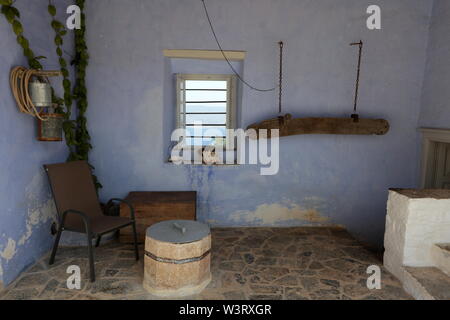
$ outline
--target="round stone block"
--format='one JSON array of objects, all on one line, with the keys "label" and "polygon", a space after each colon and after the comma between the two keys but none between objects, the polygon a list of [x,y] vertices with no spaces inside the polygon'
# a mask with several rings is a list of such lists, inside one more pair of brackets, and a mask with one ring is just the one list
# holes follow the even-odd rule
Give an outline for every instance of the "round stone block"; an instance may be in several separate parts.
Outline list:
[{"label": "round stone block", "polygon": [[170,220],[155,224],[147,229],[145,245],[144,277],[143,286],[151,294],[162,297],[180,297],[194,295],[199,293],[208,285],[211,280],[210,263],[211,238],[210,229],[207,225],[195,221],[185,220]]}]

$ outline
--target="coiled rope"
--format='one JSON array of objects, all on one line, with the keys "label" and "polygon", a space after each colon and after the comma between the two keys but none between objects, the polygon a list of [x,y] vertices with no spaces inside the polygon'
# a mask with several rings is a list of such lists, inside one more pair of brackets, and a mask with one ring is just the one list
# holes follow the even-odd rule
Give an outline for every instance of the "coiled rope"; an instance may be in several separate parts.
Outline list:
[{"label": "coiled rope", "polygon": [[14,98],[15,98],[19,111],[37,118],[43,121],[47,120],[46,118],[41,116],[41,114],[37,108],[33,103],[29,93],[29,83],[33,77],[38,77],[41,82],[43,81],[49,83],[48,76],[59,76],[61,73],[58,71],[45,71],[29,69],[21,66],[17,66],[12,69],[10,75],[10,84]]}]

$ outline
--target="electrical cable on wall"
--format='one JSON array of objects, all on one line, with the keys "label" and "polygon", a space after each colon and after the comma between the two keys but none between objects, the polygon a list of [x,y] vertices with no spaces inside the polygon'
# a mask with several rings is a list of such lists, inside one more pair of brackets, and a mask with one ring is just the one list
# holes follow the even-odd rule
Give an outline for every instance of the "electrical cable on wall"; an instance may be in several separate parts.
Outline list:
[{"label": "electrical cable on wall", "polygon": [[[206,5],[205,0],[201,0],[204,8],[205,14],[209,24],[212,33],[217,44],[219,49],[221,52],[225,60],[233,72],[240,81],[248,87],[253,90],[261,92],[267,92],[274,91],[276,90],[278,86],[271,88],[267,89],[263,89],[257,88],[254,86],[248,83],[236,70],[233,66],[232,64],[227,57],[219,41],[217,36],[211,19]],[[280,48],[282,53],[282,42],[279,43],[281,43]],[[281,70],[280,72],[280,78],[281,76]],[[281,55],[280,57],[280,62],[281,60]],[[280,71],[281,69],[281,64],[280,66]],[[281,111],[281,106],[280,109]]]}]

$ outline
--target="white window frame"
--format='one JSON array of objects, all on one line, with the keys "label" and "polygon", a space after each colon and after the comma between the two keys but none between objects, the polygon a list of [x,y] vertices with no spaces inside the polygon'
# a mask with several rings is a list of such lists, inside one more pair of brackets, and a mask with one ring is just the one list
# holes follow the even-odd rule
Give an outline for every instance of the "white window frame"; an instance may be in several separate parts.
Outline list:
[{"label": "white window frame", "polygon": [[429,181],[433,178],[430,177],[434,170],[434,156],[436,147],[436,143],[450,143],[450,129],[423,128],[418,129],[423,134],[422,143],[422,148],[421,171],[421,188],[426,188]]},{"label": "white window frame", "polygon": [[226,143],[227,147],[229,143],[228,134],[228,129],[236,129],[237,121],[237,108],[236,103],[237,99],[236,94],[237,96],[237,79],[235,75],[221,74],[176,74],[176,127],[179,129],[185,129],[186,115],[185,111],[186,109],[186,100],[185,81],[189,80],[212,81],[226,81],[227,83],[226,124],[227,134]]}]

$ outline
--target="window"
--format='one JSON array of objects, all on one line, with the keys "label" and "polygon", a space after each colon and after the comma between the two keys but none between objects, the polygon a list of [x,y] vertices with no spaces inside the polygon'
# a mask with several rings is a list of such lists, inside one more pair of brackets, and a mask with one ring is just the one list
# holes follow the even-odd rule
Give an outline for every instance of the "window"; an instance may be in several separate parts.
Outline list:
[{"label": "window", "polygon": [[185,129],[185,145],[190,146],[225,146],[227,139],[227,129],[235,129],[236,123],[236,78],[232,75],[221,75],[215,74],[207,75],[177,74],[177,112],[176,116],[177,128]]}]

